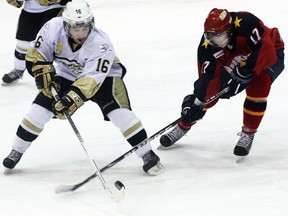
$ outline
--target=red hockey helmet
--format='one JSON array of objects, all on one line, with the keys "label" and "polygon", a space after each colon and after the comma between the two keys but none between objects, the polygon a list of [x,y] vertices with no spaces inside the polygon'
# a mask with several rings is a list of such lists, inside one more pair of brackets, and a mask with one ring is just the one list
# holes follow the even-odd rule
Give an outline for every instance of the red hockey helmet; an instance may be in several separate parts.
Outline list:
[{"label": "red hockey helmet", "polygon": [[209,13],[205,21],[204,26],[204,32],[206,33],[215,35],[220,34],[228,30],[229,30],[230,27],[232,22],[232,18],[229,12],[225,9],[221,9],[213,8]]}]

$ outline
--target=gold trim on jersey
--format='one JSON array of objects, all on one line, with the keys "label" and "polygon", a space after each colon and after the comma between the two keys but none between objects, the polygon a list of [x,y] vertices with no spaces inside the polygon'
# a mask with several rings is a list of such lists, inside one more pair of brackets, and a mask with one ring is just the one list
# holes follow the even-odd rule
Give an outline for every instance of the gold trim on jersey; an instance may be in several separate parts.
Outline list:
[{"label": "gold trim on jersey", "polygon": [[118,63],[120,63],[120,60],[116,55],[113,60],[113,62]]},{"label": "gold trim on jersey", "polygon": [[72,85],[73,86],[77,87],[85,97],[87,99],[89,99],[94,96],[99,89],[101,85],[94,80],[93,78],[89,77],[84,77],[76,80]]},{"label": "gold trim on jersey", "polygon": [[34,63],[41,61],[46,61],[44,57],[34,48],[30,48],[30,50],[29,48],[25,58],[26,60],[31,62]]},{"label": "gold trim on jersey", "polygon": [[113,91],[112,93],[114,98],[117,102],[120,107],[123,108],[129,108],[129,102],[125,86],[122,79],[119,77],[114,77],[113,80]]}]

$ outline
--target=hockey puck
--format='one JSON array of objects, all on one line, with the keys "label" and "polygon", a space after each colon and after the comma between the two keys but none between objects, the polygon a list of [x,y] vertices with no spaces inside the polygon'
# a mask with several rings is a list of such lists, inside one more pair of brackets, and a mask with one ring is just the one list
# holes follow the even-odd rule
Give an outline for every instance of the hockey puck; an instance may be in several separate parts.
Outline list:
[{"label": "hockey puck", "polygon": [[119,181],[116,181],[115,183],[115,187],[119,190],[121,190],[123,187],[125,190],[125,187],[123,183]]}]

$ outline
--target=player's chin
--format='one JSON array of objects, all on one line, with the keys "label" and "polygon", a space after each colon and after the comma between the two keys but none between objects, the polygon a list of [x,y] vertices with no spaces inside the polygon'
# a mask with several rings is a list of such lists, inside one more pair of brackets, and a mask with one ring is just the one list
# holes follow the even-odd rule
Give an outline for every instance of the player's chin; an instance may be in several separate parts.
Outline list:
[{"label": "player's chin", "polygon": [[86,40],[86,38],[82,38],[84,39],[80,38],[80,39],[76,38],[74,39],[75,43],[79,44],[77,45],[82,45]]},{"label": "player's chin", "polygon": [[220,42],[214,43],[218,45],[217,46],[221,48],[225,48],[228,44],[229,43],[229,39],[225,40],[224,40]]}]

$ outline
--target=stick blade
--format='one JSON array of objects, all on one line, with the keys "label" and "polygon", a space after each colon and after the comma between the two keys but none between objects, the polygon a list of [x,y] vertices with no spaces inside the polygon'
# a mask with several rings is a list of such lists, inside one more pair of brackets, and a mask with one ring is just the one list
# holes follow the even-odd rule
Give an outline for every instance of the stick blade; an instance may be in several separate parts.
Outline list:
[{"label": "stick blade", "polygon": [[70,192],[74,190],[74,186],[72,185],[60,185],[56,187],[55,192],[56,194],[60,194]]},{"label": "stick blade", "polygon": [[117,189],[116,191],[112,193],[112,200],[115,202],[121,202],[119,201],[123,200],[124,196],[125,187],[123,183],[119,181],[117,181],[113,184],[115,184],[115,186]]},{"label": "stick blade", "polygon": [[13,171],[14,170],[5,168],[3,174],[5,175],[9,175],[13,173]]},{"label": "stick blade", "polygon": [[236,161],[237,164],[239,164],[243,162],[246,158],[246,156],[237,156]]}]

